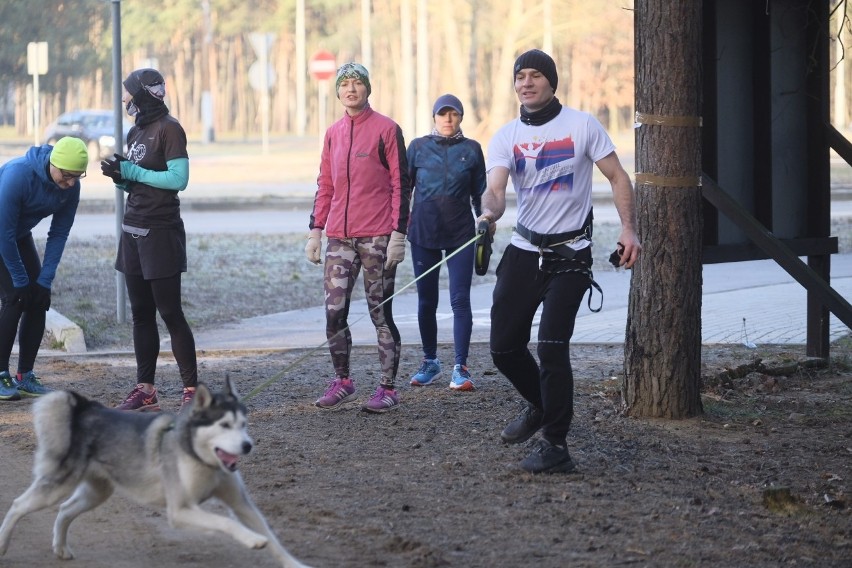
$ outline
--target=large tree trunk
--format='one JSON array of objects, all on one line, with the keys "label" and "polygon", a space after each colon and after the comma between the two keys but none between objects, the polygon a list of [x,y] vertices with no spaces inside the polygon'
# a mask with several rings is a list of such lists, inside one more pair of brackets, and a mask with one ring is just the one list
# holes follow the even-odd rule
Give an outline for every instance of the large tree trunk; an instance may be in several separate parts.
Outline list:
[{"label": "large tree trunk", "polygon": [[683,418],[700,414],[702,239],[701,193],[698,180],[701,169],[700,129],[698,123],[701,106],[701,2],[671,2],[667,0],[637,0],[635,11],[635,68],[637,121],[641,124],[636,135],[637,219],[644,252],[633,269],[625,347],[624,401],[631,416]]}]

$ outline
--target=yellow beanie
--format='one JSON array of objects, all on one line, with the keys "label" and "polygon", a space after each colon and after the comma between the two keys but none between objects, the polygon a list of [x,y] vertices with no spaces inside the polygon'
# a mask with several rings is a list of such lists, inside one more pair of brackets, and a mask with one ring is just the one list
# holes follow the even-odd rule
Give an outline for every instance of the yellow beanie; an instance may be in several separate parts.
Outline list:
[{"label": "yellow beanie", "polygon": [[57,168],[68,171],[77,172],[81,172],[87,169],[89,159],[86,145],[81,139],[73,137],[66,136],[57,141],[50,155],[50,163]]}]

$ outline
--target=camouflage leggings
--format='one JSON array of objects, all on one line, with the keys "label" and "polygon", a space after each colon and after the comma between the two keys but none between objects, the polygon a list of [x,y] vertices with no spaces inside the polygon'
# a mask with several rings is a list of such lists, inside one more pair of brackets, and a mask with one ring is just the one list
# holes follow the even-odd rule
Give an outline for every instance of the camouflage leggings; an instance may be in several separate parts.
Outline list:
[{"label": "camouflage leggings", "polygon": [[380,383],[393,388],[398,369],[401,346],[400,335],[392,316],[392,300],[377,309],[378,305],[393,295],[396,269],[384,270],[389,236],[379,236],[343,239],[329,238],[325,256],[324,281],[326,316],[326,330],[333,366],[338,377],[350,377],[350,356],[352,344],[351,332],[348,328],[348,316],[352,295],[359,272],[363,269],[364,290],[370,317],[376,329],[378,344],[378,352],[382,373]]}]

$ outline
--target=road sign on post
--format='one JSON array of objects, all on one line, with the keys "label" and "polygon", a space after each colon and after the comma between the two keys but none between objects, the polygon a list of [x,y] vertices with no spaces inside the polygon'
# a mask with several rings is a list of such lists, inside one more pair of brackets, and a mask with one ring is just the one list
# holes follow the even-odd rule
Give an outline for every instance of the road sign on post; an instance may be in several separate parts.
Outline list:
[{"label": "road sign on post", "polygon": [[335,56],[331,53],[324,50],[320,50],[313,55],[309,63],[309,71],[314,79],[321,81],[325,81],[331,78],[336,71],[336,67]]},{"label": "road sign on post", "polygon": [[331,53],[324,50],[320,50],[313,55],[309,63],[309,71],[312,77],[319,82],[318,97],[319,121],[318,126],[320,147],[321,147],[324,135],[327,111],[328,85],[328,81],[336,73],[336,67],[335,56]]},{"label": "road sign on post", "polygon": [[39,75],[47,74],[48,68],[48,42],[29,42],[27,48],[27,59],[28,73],[33,75],[33,128],[35,145],[38,145],[40,141],[40,130]]}]

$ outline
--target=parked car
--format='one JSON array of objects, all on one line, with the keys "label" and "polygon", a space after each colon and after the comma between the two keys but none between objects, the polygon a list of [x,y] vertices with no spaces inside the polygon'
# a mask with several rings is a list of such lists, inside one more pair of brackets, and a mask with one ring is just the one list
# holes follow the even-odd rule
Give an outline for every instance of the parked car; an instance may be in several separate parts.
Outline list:
[{"label": "parked car", "polygon": [[[90,160],[99,160],[111,156],[115,152],[114,123],[114,110],[105,110],[87,109],[68,112],[61,115],[53,122],[47,126],[44,136],[45,143],[54,144],[64,136],[72,136],[80,138],[87,144]],[[127,120],[123,120],[123,146],[131,125]]]}]

